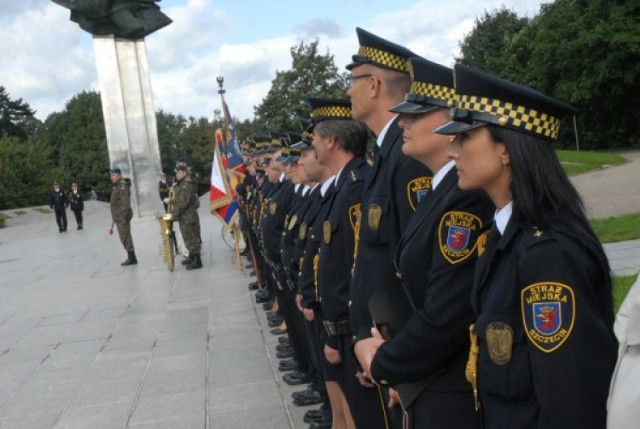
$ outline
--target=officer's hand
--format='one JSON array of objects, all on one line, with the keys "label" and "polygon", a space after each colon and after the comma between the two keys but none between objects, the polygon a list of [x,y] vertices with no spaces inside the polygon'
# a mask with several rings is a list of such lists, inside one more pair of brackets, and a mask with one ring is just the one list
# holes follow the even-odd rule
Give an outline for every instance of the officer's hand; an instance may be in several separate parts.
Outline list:
[{"label": "officer's hand", "polygon": [[370,380],[363,372],[359,371],[357,371],[355,375],[359,382],[361,386],[365,387],[366,388],[372,388],[375,386],[374,385]]},{"label": "officer's hand", "polygon": [[365,374],[371,378],[370,367],[373,359],[378,349],[384,340],[376,328],[371,328],[372,337],[361,340],[354,345],[354,351],[359,362]]},{"label": "officer's hand", "polygon": [[302,312],[304,311],[301,300],[302,300],[302,296],[301,294],[297,294],[295,300],[296,305],[299,311]]},{"label": "officer's hand", "polygon": [[277,281],[276,283],[279,290],[282,291],[283,291],[283,287],[281,283],[282,282]]},{"label": "officer's hand", "polygon": [[304,318],[308,321],[313,321],[315,316],[314,314],[314,310],[312,309],[307,308],[303,308],[303,314]]},{"label": "officer's hand", "polygon": [[330,363],[335,365],[341,363],[342,359],[339,351],[333,348],[326,344],[325,343],[324,349],[324,353],[326,360]]},{"label": "officer's hand", "polygon": [[388,392],[389,394],[389,398],[388,407],[391,408],[401,404],[400,397],[398,391],[392,388],[389,388]]}]

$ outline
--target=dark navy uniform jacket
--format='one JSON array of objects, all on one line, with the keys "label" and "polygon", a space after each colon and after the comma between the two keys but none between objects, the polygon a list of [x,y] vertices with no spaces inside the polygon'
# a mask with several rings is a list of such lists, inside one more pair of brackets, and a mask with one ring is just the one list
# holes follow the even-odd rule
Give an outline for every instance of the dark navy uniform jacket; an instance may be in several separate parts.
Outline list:
[{"label": "dark navy uniform jacket", "polygon": [[[284,227],[285,218],[289,208],[294,192],[294,185],[288,181],[284,180],[273,185],[264,208],[263,221],[261,225],[263,237],[263,241],[265,253],[268,260],[272,265],[281,275],[282,269],[282,265],[280,247],[281,238]],[[281,282],[285,279],[279,279]]]},{"label": "dark navy uniform jacket", "polygon": [[616,361],[617,345],[612,329],[613,321],[609,275],[574,237],[568,236],[564,231],[517,227],[512,216],[498,244],[490,245],[478,261],[471,302],[476,316],[475,328],[480,347],[478,377],[481,407],[486,428],[556,428],[571,429],[606,428],[606,402],[611,375]]},{"label": "dark navy uniform jacket", "polygon": [[[469,399],[461,406],[472,407],[471,387],[465,378],[465,367],[469,350],[469,326],[473,320],[470,299],[478,247],[478,238],[492,221],[495,207],[484,191],[462,192],[457,186],[457,173],[455,165],[444,177],[440,184],[420,204],[404,234],[396,254],[395,263],[402,283],[384,286],[400,288],[395,294],[406,293],[415,310],[405,323],[401,330],[379,348],[372,362],[371,372],[374,379],[384,384],[400,385],[398,389],[404,406],[408,407],[422,389],[438,392],[469,392]],[[418,382],[422,382],[417,391],[409,392],[403,397],[404,390],[402,384]],[[440,406],[436,402],[428,406]]]},{"label": "dark navy uniform jacket", "polygon": [[393,268],[393,256],[401,236],[416,208],[419,200],[429,185],[432,174],[424,165],[402,153],[402,131],[396,118],[392,122],[375,157],[371,172],[363,190],[362,207],[358,246],[351,292],[352,305],[350,314],[351,326],[355,339],[370,337],[372,322],[368,308],[368,304],[374,288],[378,286],[382,277]]},{"label": "dark navy uniform jacket", "polygon": [[362,192],[365,180],[371,169],[363,157],[355,157],[344,167],[339,176],[330,209],[320,231],[322,240],[320,248],[320,256],[318,278],[324,318],[330,321],[349,320],[349,310],[351,271],[353,266],[354,244],[354,233],[361,211]]},{"label": "dark navy uniform jacket", "polygon": [[[320,196],[316,198],[305,215],[303,223],[300,227],[300,236],[305,242],[305,247],[302,266],[301,266],[298,286],[299,292],[302,296],[302,303],[305,308],[317,308],[320,304],[320,297],[317,285],[317,279],[318,253],[322,238],[322,224],[328,212],[335,187],[332,183],[326,191],[324,196]],[[322,186],[320,183],[314,191],[320,191],[318,188]]]}]

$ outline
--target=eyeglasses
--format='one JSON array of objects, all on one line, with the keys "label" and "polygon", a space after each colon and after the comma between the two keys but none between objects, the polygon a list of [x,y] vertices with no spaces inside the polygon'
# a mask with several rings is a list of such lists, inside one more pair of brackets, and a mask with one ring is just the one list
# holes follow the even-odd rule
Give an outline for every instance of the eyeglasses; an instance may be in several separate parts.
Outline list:
[{"label": "eyeglasses", "polygon": [[363,74],[361,75],[350,75],[346,76],[346,82],[349,87],[353,85],[353,81],[360,78],[371,77],[374,75],[370,74]]}]

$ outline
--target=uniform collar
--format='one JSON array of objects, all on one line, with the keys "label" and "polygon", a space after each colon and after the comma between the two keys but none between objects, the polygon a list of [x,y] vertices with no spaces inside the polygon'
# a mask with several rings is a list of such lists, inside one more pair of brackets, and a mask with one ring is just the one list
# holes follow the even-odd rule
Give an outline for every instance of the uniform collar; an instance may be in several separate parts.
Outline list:
[{"label": "uniform collar", "polygon": [[494,217],[494,221],[501,235],[504,235],[504,232],[512,214],[513,201],[511,201],[501,209],[496,211]]},{"label": "uniform collar", "polygon": [[389,129],[393,121],[396,119],[397,115],[394,115],[385,126],[377,137],[376,142],[377,147],[381,147],[387,132]]},{"label": "uniform collar", "polygon": [[455,161],[451,160],[453,161],[450,161],[441,168],[433,177],[431,186],[432,190],[435,190],[436,188],[447,174],[455,165]]}]

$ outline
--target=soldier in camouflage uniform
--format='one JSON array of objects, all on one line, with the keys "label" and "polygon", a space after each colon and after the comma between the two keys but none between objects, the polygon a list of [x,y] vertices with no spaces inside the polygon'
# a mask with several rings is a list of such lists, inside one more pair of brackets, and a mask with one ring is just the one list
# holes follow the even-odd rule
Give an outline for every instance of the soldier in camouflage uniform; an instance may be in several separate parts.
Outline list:
[{"label": "soldier in camouflage uniform", "polygon": [[171,213],[174,221],[178,221],[180,230],[189,254],[189,258],[185,260],[186,269],[189,270],[202,268],[202,263],[200,254],[201,248],[198,231],[199,220],[197,210],[199,207],[199,202],[195,188],[195,183],[189,179],[188,174],[187,167],[181,165],[176,168],[176,181],[173,187],[173,197],[171,201],[172,208]]},{"label": "soldier in camouflage uniform", "polygon": [[120,168],[113,168],[111,171],[111,181],[113,185],[110,202],[112,219],[116,225],[121,242],[128,254],[128,258],[120,265],[124,266],[137,264],[137,259],[135,253],[130,227],[130,222],[133,216],[133,213],[130,202],[130,186],[128,182],[123,179]]}]

